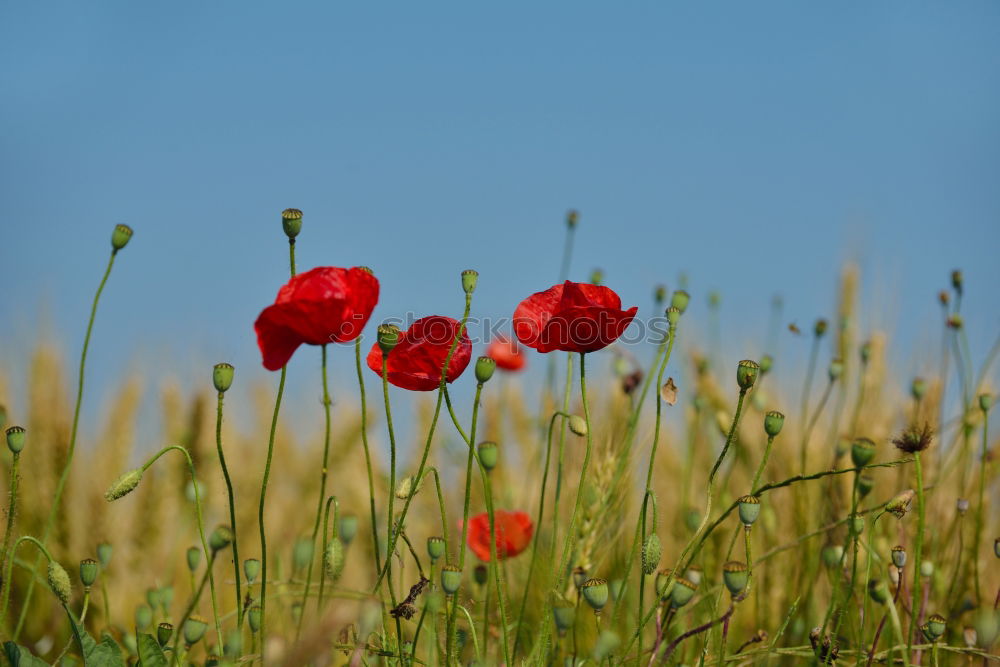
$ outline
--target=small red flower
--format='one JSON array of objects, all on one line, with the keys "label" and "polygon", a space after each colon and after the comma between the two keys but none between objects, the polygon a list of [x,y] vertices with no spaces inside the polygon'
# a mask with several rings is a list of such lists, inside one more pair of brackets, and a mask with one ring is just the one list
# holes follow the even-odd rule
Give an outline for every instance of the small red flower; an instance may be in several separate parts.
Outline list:
[{"label": "small red flower", "polygon": [[497,368],[509,371],[516,371],[521,370],[525,366],[526,360],[525,354],[517,342],[499,334],[490,344],[487,350],[486,354],[496,362]]},{"label": "small red flower", "polygon": [[275,370],[282,368],[301,344],[319,345],[352,341],[360,334],[378,301],[380,283],[370,271],[360,268],[318,267],[295,276],[279,290],[275,303],[262,311],[254,325],[265,368]]},{"label": "small red flower", "polygon": [[[529,545],[533,534],[533,524],[528,514],[521,511],[510,512],[503,510],[494,510],[497,555],[500,560],[521,554]],[[491,559],[489,518],[487,512],[469,518],[468,546],[481,561],[487,562]]]},{"label": "small red flower", "polygon": [[621,299],[615,292],[607,287],[568,281],[534,294],[520,302],[514,314],[514,333],[522,343],[543,353],[558,350],[572,352],[591,352],[604,348],[619,338],[634,318],[637,308],[633,307],[626,311],[621,310]]},{"label": "small red flower", "polygon": [[[429,391],[438,388],[445,360],[461,325],[457,320],[444,316],[429,316],[417,320],[401,335],[398,342],[389,354],[387,361],[388,381],[395,386],[416,391]],[[472,346],[467,334],[464,330],[448,366],[446,381],[450,384],[461,375],[470,362]],[[371,349],[367,357],[367,365],[381,377],[383,354],[377,342]]]}]

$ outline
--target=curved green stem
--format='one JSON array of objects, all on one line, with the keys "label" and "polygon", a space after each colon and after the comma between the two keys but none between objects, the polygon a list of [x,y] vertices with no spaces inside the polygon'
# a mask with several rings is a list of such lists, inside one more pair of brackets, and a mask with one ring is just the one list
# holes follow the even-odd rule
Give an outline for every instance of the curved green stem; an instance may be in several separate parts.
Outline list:
[{"label": "curved green stem", "polygon": [[[9,582],[11,580],[14,561],[14,555],[22,542],[29,542],[35,545],[40,551],[39,559],[43,558],[50,562],[54,561],[51,554],[45,546],[43,542],[30,535],[23,535],[15,540],[6,563],[3,578],[4,582]],[[7,583],[4,587],[2,598],[2,603],[0,603],[0,628],[3,628],[3,624],[8,608],[11,586]],[[34,582],[34,574],[32,580]]]},{"label": "curved green stem", "polygon": [[381,572],[381,558],[378,543],[377,517],[375,505],[375,497],[374,480],[371,456],[367,435],[367,415],[366,394],[362,370],[361,357],[361,336],[355,339],[355,358],[361,405],[361,437],[364,453],[369,491],[369,501],[372,541],[373,541],[373,555],[376,567],[376,573]]},{"label": "curved green stem", "polygon": [[237,627],[242,629],[243,615],[243,602],[241,590],[241,580],[235,505],[233,486],[222,446],[222,429],[224,393],[219,391],[217,400],[216,440],[217,450],[226,485],[229,505],[230,522],[233,536],[232,542],[237,618]]},{"label": "curved green stem", "polygon": [[[330,508],[332,503],[334,506],[334,520],[333,537],[329,539],[339,539],[339,503],[336,496],[330,496],[326,500],[323,516],[322,539],[321,544],[322,554],[321,558],[325,559],[325,550],[328,543],[328,528]],[[325,578],[321,570],[317,604],[317,612],[321,612],[323,603]],[[305,606],[305,597],[303,600],[303,609]]]}]

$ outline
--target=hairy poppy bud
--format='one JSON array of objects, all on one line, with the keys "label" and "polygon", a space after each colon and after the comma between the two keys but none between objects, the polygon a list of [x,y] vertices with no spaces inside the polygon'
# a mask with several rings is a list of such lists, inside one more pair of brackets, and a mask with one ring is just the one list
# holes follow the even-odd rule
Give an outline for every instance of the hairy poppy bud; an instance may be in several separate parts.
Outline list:
[{"label": "hairy poppy bud", "polygon": [[416,484],[414,484],[414,478],[411,476],[406,476],[400,480],[396,488],[395,493],[396,499],[405,500],[419,492],[423,484],[423,480]]},{"label": "hairy poppy bud", "polygon": [[851,448],[851,457],[855,467],[862,467],[868,464],[874,457],[876,448],[876,444],[871,440],[867,438],[858,438],[853,441]]},{"label": "hairy poppy bud", "polygon": [[985,412],[989,411],[992,406],[993,399],[991,395],[985,393],[979,395],[978,400],[979,405],[981,410]]},{"label": "hairy poppy bud", "polygon": [[157,627],[156,639],[161,648],[167,645],[172,637],[173,633],[173,625],[168,622],[161,622]]},{"label": "hairy poppy bud", "polygon": [[301,210],[293,208],[288,208],[283,211],[281,215],[282,219],[282,227],[287,237],[292,241],[300,233],[302,225],[302,219],[303,215]]},{"label": "hairy poppy bud", "polygon": [[842,360],[838,358],[833,358],[828,367],[828,377],[831,382],[840,378],[843,373],[844,368]]},{"label": "hairy poppy bud", "polygon": [[596,664],[600,664],[615,652],[618,648],[621,642],[619,636],[614,632],[610,630],[603,630],[599,635],[592,652],[592,658]]},{"label": "hairy poppy bud", "polygon": [[461,278],[463,291],[470,296],[475,291],[478,280],[478,272],[471,269],[462,271]]},{"label": "hairy poppy bud", "polygon": [[81,560],[79,569],[80,579],[85,589],[88,589],[92,586],[96,579],[99,571],[99,565],[97,561],[88,557],[87,559]]},{"label": "hairy poppy bud", "polygon": [[826,319],[820,318],[815,321],[814,327],[814,335],[818,338],[823,336],[826,332],[828,328],[828,323]]},{"label": "hairy poppy bud", "polygon": [[671,605],[675,608],[680,608],[686,605],[693,597],[697,587],[694,583],[682,577],[678,577],[675,581],[675,584],[671,593]]},{"label": "hairy poppy bud", "polygon": [[863,498],[869,494],[874,487],[875,481],[874,477],[867,473],[865,474],[861,474],[858,479],[858,494]]},{"label": "hairy poppy bud", "polygon": [[398,343],[401,331],[396,325],[390,324],[382,324],[377,327],[377,341],[383,355],[387,356]]},{"label": "hairy poppy bud", "polygon": [[912,380],[911,385],[911,396],[916,400],[921,400],[926,393],[927,389],[926,381],[923,378],[917,377]]},{"label": "hairy poppy bud", "polygon": [[901,519],[909,509],[911,503],[915,495],[914,489],[907,489],[894,496],[886,505],[885,510],[894,515],[897,519]]},{"label": "hairy poppy bud", "polygon": [[233,539],[233,534],[231,528],[226,525],[219,525],[213,530],[208,539],[209,547],[215,552],[222,550],[231,544]]},{"label": "hairy poppy bud", "polygon": [[119,224],[114,227],[111,239],[113,250],[115,252],[122,249],[127,245],[133,234],[133,230],[128,226],[123,224]]},{"label": "hairy poppy bud", "polygon": [[23,450],[25,442],[25,436],[26,430],[20,426],[11,426],[5,430],[7,446],[14,455],[18,454]]},{"label": "hairy poppy bud", "polygon": [[495,442],[485,441],[479,444],[477,448],[479,459],[484,469],[491,471],[495,468],[498,462],[498,447]]},{"label": "hairy poppy bud", "polygon": [[756,361],[748,360],[743,360],[738,363],[737,374],[737,381],[741,390],[745,391],[751,388],[755,382],[757,378],[759,370],[759,366]]},{"label": "hairy poppy bud", "polygon": [[427,537],[427,551],[429,556],[432,561],[436,561],[445,555],[447,545],[444,539],[438,536]]},{"label": "hairy poppy bud", "polygon": [[490,380],[494,373],[496,366],[496,361],[492,358],[488,356],[479,356],[474,367],[476,380],[479,384],[483,384]]},{"label": "hairy poppy bud", "polygon": [[216,392],[223,393],[231,387],[234,376],[234,368],[231,364],[225,363],[219,363],[214,366],[213,371],[213,381]]},{"label": "hairy poppy bud", "polygon": [[599,578],[593,578],[586,581],[581,588],[582,593],[584,598],[595,612],[599,613],[607,603],[610,595],[607,580]]},{"label": "hairy poppy bud", "polygon": [[128,494],[136,488],[142,479],[143,471],[141,468],[136,468],[123,474],[113,482],[104,495],[105,499],[109,502],[117,500]]},{"label": "hairy poppy bud", "polygon": [[667,289],[665,285],[659,284],[654,289],[654,301],[657,306],[661,305],[665,300],[667,293]]},{"label": "hairy poppy bud", "polygon": [[743,592],[748,585],[749,577],[748,569],[746,563],[739,561],[729,561],[723,565],[723,574],[724,584],[732,596],[736,596]]},{"label": "hairy poppy bud", "polygon": [[929,578],[933,576],[935,568],[933,562],[929,560],[925,560],[921,562],[920,568],[920,572],[921,576],[925,578]]},{"label": "hairy poppy bud", "polygon": [[358,517],[352,514],[346,514],[340,517],[339,524],[339,537],[346,547],[352,542],[358,531]]},{"label": "hairy poppy bud", "polygon": [[195,644],[202,639],[208,627],[207,621],[198,616],[191,616],[185,622],[183,628],[183,636],[185,643],[189,646]]},{"label": "hairy poppy bud", "polygon": [[141,604],[136,607],[134,615],[135,628],[139,631],[144,631],[151,625],[153,617],[153,611],[147,604]]},{"label": "hairy poppy bud", "polygon": [[260,629],[263,616],[263,609],[258,605],[252,605],[248,612],[247,617],[250,628],[253,633],[257,633]]},{"label": "hairy poppy bud", "polygon": [[681,313],[685,312],[690,300],[689,294],[683,290],[678,290],[673,293],[671,300],[671,306],[677,309]]},{"label": "hairy poppy bud", "polygon": [[922,632],[928,641],[935,642],[943,635],[946,629],[946,619],[939,614],[934,614],[929,617],[927,622],[920,626]]},{"label": "hairy poppy bud", "polygon": [[896,545],[891,550],[891,560],[896,567],[901,569],[904,568],[907,561],[907,553],[905,549],[902,545]]},{"label": "hairy poppy bud", "polygon": [[552,609],[554,622],[558,632],[561,636],[574,626],[575,619],[575,607],[567,601],[560,600],[553,604]]},{"label": "hairy poppy bud", "polygon": [[576,227],[578,223],[579,218],[579,214],[577,210],[569,209],[566,214],[566,223],[568,228],[572,229]]},{"label": "hairy poppy bud", "polygon": [[568,420],[568,425],[571,431],[576,435],[582,437],[586,436],[589,430],[585,419],[577,415],[571,415]]},{"label": "hairy poppy bud", "polygon": [[872,600],[879,604],[885,604],[889,599],[889,593],[885,581],[880,579],[872,579],[869,583],[869,594]]},{"label": "hairy poppy bud", "polygon": [[961,294],[963,289],[963,275],[961,270],[953,270],[951,273],[951,283],[953,288],[957,293]]},{"label": "hairy poppy bud", "polygon": [[324,555],[324,564],[327,576],[333,581],[337,581],[343,573],[345,562],[344,546],[342,542],[339,538],[332,538],[327,546]]},{"label": "hairy poppy bud", "polygon": [[97,557],[103,569],[107,568],[111,559],[113,551],[112,545],[106,542],[102,542],[97,545],[96,551]]},{"label": "hairy poppy bud", "polygon": [[53,560],[49,562],[47,573],[48,582],[51,589],[63,604],[67,604],[72,594],[72,586],[69,575],[63,567],[57,562]]},{"label": "hairy poppy bud", "polygon": [[597,285],[598,286],[602,284],[604,279],[604,275],[603,271],[599,268],[595,268],[592,272],[590,276],[589,282],[593,285]]},{"label": "hairy poppy bud", "polygon": [[244,573],[249,584],[253,584],[259,575],[261,568],[261,562],[255,558],[249,558],[244,561],[243,566]]},{"label": "hairy poppy bud", "polygon": [[197,569],[200,563],[202,553],[200,549],[192,546],[187,549],[186,554],[186,559],[188,568],[192,573]]},{"label": "hairy poppy bud", "polygon": [[446,594],[451,595],[455,594],[460,589],[462,578],[462,570],[455,566],[448,564],[443,567],[441,573],[441,585]]},{"label": "hairy poppy bud", "polygon": [[751,526],[757,519],[759,515],[761,507],[759,499],[757,497],[748,494],[741,497],[737,500],[738,506],[738,512],[741,522],[747,527]]},{"label": "hairy poppy bud", "polygon": [[656,533],[651,533],[646,539],[642,549],[641,559],[643,572],[646,576],[651,575],[655,572],[661,558],[662,552],[662,547],[660,539]]}]

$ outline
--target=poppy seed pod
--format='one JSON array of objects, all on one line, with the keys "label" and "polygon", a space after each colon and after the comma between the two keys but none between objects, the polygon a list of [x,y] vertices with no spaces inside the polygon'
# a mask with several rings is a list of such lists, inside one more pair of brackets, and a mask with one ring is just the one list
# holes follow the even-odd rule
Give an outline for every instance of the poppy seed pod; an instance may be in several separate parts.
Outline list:
[{"label": "poppy seed pod", "polygon": [[905,549],[902,545],[896,545],[891,550],[891,560],[896,567],[901,569],[905,567],[907,560],[907,553]]},{"label": "poppy seed pod", "polygon": [[851,457],[852,461],[856,467],[862,467],[870,463],[874,457],[876,449],[876,444],[870,439],[862,437],[854,440],[851,446]]},{"label": "poppy seed pod", "polygon": [[575,607],[568,602],[561,600],[553,604],[552,609],[554,622],[557,630],[560,635],[564,635],[567,631],[573,627],[575,620]]},{"label": "poppy seed pod", "polygon": [[654,303],[657,305],[661,305],[665,301],[667,293],[667,289],[665,285],[659,284],[654,289]]},{"label": "poppy seed pod", "polygon": [[324,553],[324,565],[327,576],[333,581],[337,581],[343,573],[345,562],[344,546],[342,542],[339,538],[332,538],[328,544]]},{"label": "poppy seed pod", "polygon": [[826,332],[828,328],[828,324],[827,320],[823,318],[816,319],[814,326],[814,335],[818,338],[823,336]]},{"label": "poppy seed pod", "polygon": [[186,554],[186,559],[188,568],[192,573],[197,569],[200,563],[202,553],[200,549],[192,546],[187,549]]},{"label": "poppy seed pod", "polygon": [[889,599],[889,591],[884,580],[880,579],[872,579],[869,583],[869,594],[872,600],[879,604],[885,604]]},{"label": "poppy seed pod", "polygon": [[253,633],[257,633],[260,629],[263,616],[262,608],[258,605],[252,605],[248,612],[247,617],[250,628]]},{"label": "poppy seed pod", "polygon": [[757,519],[759,515],[761,507],[759,499],[757,497],[748,494],[741,497],[737,500],[738,506],[738,513],[741,521],[745,527],[751,526]]},{"label": "poppy seed pod", "polygon": [[961,294],[963,289],[963,275],[961,270],[953,270],[951,273],[951,283],[953,288],[957,293]]},{"label": "poppy seed pod", "polygon": [[774,360],[772,355],[768,354],[764,354],[761,358],[759,362],[761,374],[765,375],[770,372],[773,367]]},{"label": "poppy seed pod", "polygon": [[581,588],[582,595],[586,601],[596,613],[599,613],[608,602],[610,593],[607,581],[601,578],[591,578],[585,582]]},{"label": "poppy seed pod", "polygon": [[64,605],[68,603],[72,594],[72,586],[70,578],[65,569],[57,562],[53,560],[49,562],[47,573],[48,584],[53,592]]},{"label": "poppy seed pod", "polygon": [[690,300],[689,294],[683,290],[676,290],[671,297],[671,306],[677,309],[682,314],[685,312]]},{"label": "poppy seed pod", "polygon": [[[465,370],[471,361],[472,345],[468,333],[462,323],[450,317],[433,315],[417,319],[401,334],[396,329],[394,346],[390,354],[386,354],[379,344],[374,344],[368,354],[366,360],[368,367],[378,375],[383,376],[383,358],[386,366],[386,380],[395,386],[413,391],[433,391],[440,387],[442,372],[446,361],[445,383],[454,382]],[[452,346],[457,338],[458,343],[453,351]]]},{"label": "poppy seed pod", "polygon": [[566,224],[568,228],[572,229],[576,227],[578,223],[579,217],[578,211],[572,209],[567,211],[566,218]]},{"label": "poppy seed pod", "polygon": [[106,569],[108,566],[112,557],[113,549],[111,543],[103,542],[97,545],[96,552],[98,560],[100,563],[102,568]]},{"label": "poppy seed pod", "polygon": [[249,558],[244,561],[243,566],[244,573],[249,584],[253,584],[256,580],[260,573],[261,567],[261,562],[255,558]]},{"label": "poppy seed pod", "polygon": [[233,534],[231,528],[226,525],[218,525],[212,532],[209,537],[208,541],[210,549],[214,552],[219,551],[229,546],[233,540]]},{"label": "poppy seed pod", "polygon": [[213,371],[213,381],[215,389],[220,393],[223,393],[231,387],[234,377],[234,368],[231,364],[225,363],[219,363],[214,366]]},{"label": "poppy seed pod", "polygon": [[144,631],[151,625],[153,617],[153,611],[147,604],[141,604],[136,607],[134,615],[135,628],[139,631]]},{"label": "poppy seed pod", "polygon": [[491,441],[483,441],[477,447],[478,455],[480,462],[485,470],[492,471],[496,466],[498,462],[498,447],[496,443]]},{"label": "poppy seed pod", "polygon": [[667,321],[671,328],[675,327],[679,321],[682,313],[678,308],[672,306],[666,309],[665,314]]},{"label": "poppy seed pod", "polygon": [[377,343],[383,354],[388,355],[397,344],[400,336],[400,330],[396,325],[390,324],[382,324],[377,327]]},{"label": "poppy seed pod", "polygon": [[991,395],[985,393],[979,395],[978,400],[979,406],[982,411],[985,412],[989,411],[992,406],[992,402],[993,400]]},{"label": "poppy seed pod", "polygon": [[832,382],[840,378],[843,373],[844,367],[842,360],[838,358],[833,358],[828,367],[828,379]]},{"label": "poppy seed pod", "polygon": [[346,514],[341,517],[338,525],[339,531],[339,537],[345,546],[349,545],[353,540],[357,533],[358,529],[358,517],[352,514]]},{"label": "poppy seed pod", "polygon": [[161,648],[167,645],[172,637],[173,633],[173,625],[168,622],[161,622],[157,627],[156,639]]},{"label": "poppy seed pod", "polygon": [[933,614],[928,619],[920,628],[927,639],[932,642],[937,641],[945,633],[946,627],[946,619],[939,614]]},{"label": "poppy seed pod", "polygon": [[599,268],[595,268],[592,272],[590,276],[589,283],[593,285],[600,286],[604,281],[604,272]]},{"label": "poppy seed pod", "polygon": [[600,664],[617,650],[620,645],[621,641],[618,635],[614,632],[610,630],[603,630],[599,635],[592,652],[592,657],[595,663]]},{"label": "poppy seed pod", "polygon": [[848,520],[848,524],[851,535],[857,536],[862,534],[864,530],[865,522],[863,517],[858,515],[852,515]]},{"label": "poppy seed pod", "polygon": [[115,480],[104,495],[105,499],[109,502],[117,500],[128,494],[136,488],[142,479],[143,471],[141,468],[136,468],[125,473]]},{"label": "poppy seed pod", "polygon": [[153,611],[154,610],[161,605],[162,597],[161,589],[157,588],[148,588],[146,594],[147,603]]},{"label": "poppy seed pod", "polygon": [[946,324],[947,326],[952,329],[958,330],[962,328],[964,323],[963,318],[959,314],[955,313],[947,317]]},{"label": "poppy seed pod", "polygon": [[189,646],[195,644],[202,639],[208,627],[208,623],[199,616],[191,616],[185,622],[183,628],[183,636],[185,643]]},{"label": "poppy seed pod", "polygon": [[821,557],[824,563],[828,567],[835,567],[841,563],[844,551],[842,545],[826,545],[821,552]]},{"label": "poppy seed pod", "polygon": [[694,583],[684,578],[678,577],[675,582],[670,598],[671,604],[674,608],[680,608],[686,605],[693,597],[697,587]]},{"label": "poppy seed pod", "polygon": [[723,565],[723,574],[724,584],[732,596],[737,596],[745,590],[749,581],[749,575],[746,563],[739,561],[729,561]]},{"label": "poppy seed pod", "polygon": [[480,356],[477,360],[474,369],[476,379],[479,384],[483,384],[490,380],[493,375],[496,368],[496,361],[492,358],[488,356]]},{"label": "poppy seed pod", "polygon": [[303,214],[301,210],[293,208],[287,208],[281,213],[283,231],[290,240],[295,238],[301,232]]},{"label": "poppy seed pod", "polygon": [[572,571],[572,575],[575,588],[580,589],[584,583],[588,580],[587,570],[581,566],[576,566]]},{"label": "poppy seed pod", "polygon": [[5,430],[7,446],[13,454],[18,454],[23,450],[25,442],[25,436],[26,430],[20,426],[11,426]]},{"label": "poppy seed pod", "polygon": [[585,419],[577,415],[571,415],[568,420],[568,425],[571,431],[576,435],[582,437],[586,436],[589,430]]},{"label": "poppy seed pod", "polygon": [[875,483],[874,477],[867,473],[859,476],[858,481],[858,492],[860,497],[864,498],[871,492],[874,487]]},{"label": "poppy seed pod", "polygon": [[943,306],[947,306],[950,301],[950,297],[948,292],[944,290],[940,290],[938,294],[939,303]]},{"label": "poppy seed pod", "polygon": [[911,396],[916,400],[921,400],[926,393],[927,389],[926,381],[923,378],[917,377],[911,381]]},{"label": "poppy seed pod", "polygon": [[935,568],[933,562],[929,560],[925,560],[921,562],[920,569],[920,573],[922,577],[926,578],[930,578],[934,573]]},{"label": "poppy seed pod", "polygon": [[751,388],[754,384],[757,378],[759,370],[759,364],[751,360],[743,360],[738,363],[737,372],[737,381],[741,390],[745,391]]},{"label": "poppy seed pod", "polygon": [[95,583],[99,570],[99,565],[97,561],[93,559],[87,558],[80,561],[79,572],[81,582],[86,589],[88,589]]},{"label": "poppy seed pod", "polygon": [[438,536],[427,537],[427,553],[432,561],[436,561],[445,555],[447,545],[444,539]]},{"label": "poppy seed pod", "polygon": [[133,230],[129,226],[122,224],[115,225],[112,235],[111,240],[113,251],[116,252],[122,249],[127,245],[133,234]]},{"label": "poppy seed pod", "polygon": [[448,564],[443,567],[441,573],[441,585],[446,594],[451,595],[456,594],[461,585],[462,577],[462,570],[455,566]]},{"label": "poppy seed pod", "polygon": [[465,294],[470,295],[475,291],[478,281],[479,273],[475,270],[470,269],[462,271],[461,276],[462,287]]},{"label": "poppy seed pod", "polygon": [[486,584],[488,580],[488,570],[486,566],[480,563],[475,566],[473,570],[473,580],[477,585],[482,586]]},{"label": "poppy seed pod", "polygon": [[170,586],[166,586],[160,589],[160,602],[164,615],[169,615],[169,610],[172,605],[174,594],[174,589]]},{"label": "poppy seed pod", "polygon": [[645,575],[652,575],[656,570],[662,555],[662,547],[660,539],[656,533],[650,533],[643,544],[641,557],[642,569]]}]

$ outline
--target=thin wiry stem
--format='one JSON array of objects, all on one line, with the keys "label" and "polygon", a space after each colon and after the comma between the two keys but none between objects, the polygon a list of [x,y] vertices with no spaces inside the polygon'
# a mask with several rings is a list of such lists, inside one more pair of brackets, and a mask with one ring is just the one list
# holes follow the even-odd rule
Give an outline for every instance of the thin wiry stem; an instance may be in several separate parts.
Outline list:
[{"label": "thin wiry stem", "polygon": [[361,405],[361,437],[364,453],[369,490],[369,502],[374,561],[377,573],[381,571],[381,558],[378,543],[377,516],[376,514],[374,480],[371,457],[367,434],[367,414],[366,395],[361,362],[361,336],[355,339],[355,358]]},{"label": "thin wiry stem", "polygon": [[231,526],[233,537],[232,541],[237,617],[237,627],[242,629],[243,617],[243,603],[241,591],[240,558],[239,560],[235,504],[233,487],[222,445],[222,428],[224,392],[218,392],[217,405],[216,436],[217,451],[227,490]]}]

